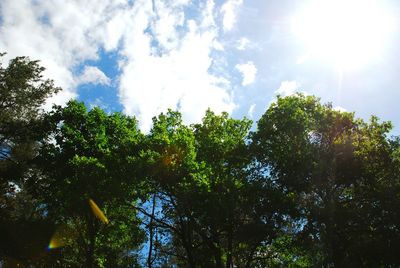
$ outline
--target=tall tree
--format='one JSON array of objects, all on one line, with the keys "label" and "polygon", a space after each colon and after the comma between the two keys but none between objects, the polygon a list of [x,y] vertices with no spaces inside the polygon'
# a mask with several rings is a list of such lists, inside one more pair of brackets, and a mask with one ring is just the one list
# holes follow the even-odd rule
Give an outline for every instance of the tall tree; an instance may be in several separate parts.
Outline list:
[{"label": "tall tree", "polygon": [[[44,79],[42,74],[44,70],[37,61],[32,61],[27,57],[18,57],[11,60],[5,68],[0,62],[0,231],[2,238],[6,237],[9,239],[1,239],[0,246],[0,259],[3,257],[21,259],[28,259],[38,255],[44,239],[48,235],[46,231],[50,227],[48,222],[43,221],[43,214],[37,201],[27,191],[25,183],[30,174],[37,171],[32,164],[32,160],[38,153],[39,142],[46,133],[48,127],[44,118],[44,114],[41,108],[48,97],[57,92],[61,89],[54,86],[53,81]],[[0,57],[4,56],[3,52]]]},{"label": "tall tree", "polygon": [[[203,192],[198,200],[202,200],[196,209],[198,225],[205,231],[202,237],[204,241],[204,253],[213,257],[211,262],[213,267],[232,267],[237,266],[250,267],[254,254],[254,249],[264,241],[270,239],[273,231],[269,222],[264,224],[258,209],[263,206],[259,188],[263,186],[251,176],[249,166],[251,158],[248,150],[247,141],[251,123],[248,119],[237,120],[230,118],[227,113],[217,115],[208,110],[202,122],[193,126],[196,140],[197,161],[204,165],[207,184],[207,191]],[[211,264],[203,264],[204,268]]]},{"label": "tall tree", "polygon": [[[44,68],[40,66],[38,61],[32,61],[27,57],[18,57],[11,60],[5,69],[0,62],[0,162],[1,196],[4,203],[4,194],[10,192],[15,184],[22,179],[23,172],[26,171],[26,162],[35,155],[36,141],[42,137],[43,133],[43,114],[40,109],[48,97],[60,90],[60,88],[55,87],[52,80],[45,80],[42,75]],[[5,53],[0,55],[2,58]]]},{"label": "tall tree", "polygon": [[[391,251],[387,241],[389,232],[392,236],[390,240],[393,245],[397,243],[398,235],[388,227],[389,218],[383,219],[381,210],[385,208],[393,223],[397,220],[396,211],[399,176],[397,172],[398,166],[394,156],[398,149],[398,143],[391,141],[386,137],[391,125],[385,122],[379,124],[374,116],[369,124],[354,118],[354,114],[336,111],[329,105],[322,105],[316,97],[299,95],[284,98],[278,97],[277,102],[271,105],[258,123],[258,128],[253,137],[254,148],[257,160],[267,172],[268,176],[285,195],[292,195],[295,199],[294,207],[297,211],[292,218],[294,223],[300,223],[299,238],[311,254],[313,265],[327,267],[397,265],[397,259],[393,253],[389,259],[384,252],[377,249],[372,245],[379,245],[386,252]],[[372,254],[374,248],[383,255]],[[387,196],[388,190],[392,197],[389,202]],[[389,190],[387,185],[392,185]]]},{"label": "tall tree", "polygon": [[[49,120],[53,122],[54,129],[49,137],[42,147],[37,162],[43,172],[37,178],[32,178],[30,182],[46,209],[47,216],[52,219],[59,225],[68,225],[77,230],[76,234],[70,237],[71,243],[64,246],[61,250],[63,254],[62,262],[77,265],[86,259],[86,267],[124,267],[137,264],[137,249],[143,238],[135,212],[127,203],[135,203],[140,191],[139,171],[136,164],[138,160],[143,135],[138,131],[136,119],[117,113],[108,115],[98,107],[87,112],[85,104],[74,101],[70,101],[65,108],[58,107],[49,116]],[[88,199],[93,199],[105,213],[110,222],[107,226],[96,219],[88,204]]]},{"label": "tall tree", "polygon": [[[156,216],[150,211],[142,212],[153,220],[152,224],[160,231],[169,233],[169,243],[159,250],[164,251],[170,249],[165,255],[173,256],[173,264],[184,267],[252,267],[256,258],[256,249],[264,243],[271,241],[276,234],[278,221],[281,217],[272,203],[280,207],[279,201],[284,201],[278,192],[267,186],[265,182],[252,175],[250,166],[251,156],[248,150],[247,137],[251,124],[248,119],[238,120],[229,118],[228,114],[217,115],[208,110],[201,124],[185,126],[179,113],[170,111],[166,115],[162,114],[154,120],[154,126],[148,138],[149,142],[148,160],[150,177],[162,211]],[[268,200],[264,195],[268,188],[269,192]]]},{"label": "tall tree", "polygon": [[[181,116],[178,112],[168,111],[168,114],[162,114],[153,119],[153,127],[150,133],[147,137],[147,150],[143,157],[146,161],[147,165],[147,176],[149,183],[149,192],[161,212],[155,214],[150,211],[141,210],[146,216],[150,217],[149,223],[150,245],[151,247],[153,239],[150,235],[155,234],[154,238],[158,243],[154,245],[153,253],[149,251],[148,267],[152,267],[153,264],[171,262],[175,264],[180,264],[184,263],[188,266],[192,267],[196,266],[198,256],[195,254],[191,238],[193,231],[186,217],[190,211],[191,201],[197,197],[191,196],[203,183],[202,178],[197,175],[199,166],[196,160],[194,135],[191,129],[183,124]],[[154,253],[157,253],[159,257],[154,259]]]}]

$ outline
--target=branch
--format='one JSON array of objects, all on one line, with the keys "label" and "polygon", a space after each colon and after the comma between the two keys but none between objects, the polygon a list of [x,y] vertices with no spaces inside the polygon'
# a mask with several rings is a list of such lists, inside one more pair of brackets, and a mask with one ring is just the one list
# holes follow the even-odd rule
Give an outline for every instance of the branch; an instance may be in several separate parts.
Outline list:
[{"label": "branch", "polygon": [[142,208],[134,205],[132,204],[128,204],[132,207],[140,212],[146,216],[150,218],[162,226],[170,229],[177,233],[178,233],[178,229],[175,227],[159,219],[152,215]]}]

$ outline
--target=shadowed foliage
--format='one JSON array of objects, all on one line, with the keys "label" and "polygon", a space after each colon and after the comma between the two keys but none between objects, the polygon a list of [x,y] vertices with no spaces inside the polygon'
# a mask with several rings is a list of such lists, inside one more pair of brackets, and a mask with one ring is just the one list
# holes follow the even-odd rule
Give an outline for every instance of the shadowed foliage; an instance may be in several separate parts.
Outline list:
[{"label": "shadowed foliage", "polygon": [[322,104],[318,98],[299,94],[277,98],[268,108],[257,123],[257,127],[251,132],[252,122],[246,118],[234,119],[226,113],[216,114],[208,110],[200,123],[185,125],[179,112],[170,110],[155,117],[150,133],[141,133],[136,118],[119,113],[107,113],[98,107],[88,110],[84,103],[73,101],[44,113],[40,108],[47,98],[58,91],[51,81],[42,79],[43,68],[35,61],[20,57],[10,61],[7,68],[0,66],[0,155],[0,266],[51,267],[188,267],[196,268],[271,267],[399,267],[400,258],[396,251],[400,246],[400,137],[389,137],[392,127],[390,122],[383,122],[374,116],[367,122],[355,117],[354,113],[337,111],[329,104]]}]

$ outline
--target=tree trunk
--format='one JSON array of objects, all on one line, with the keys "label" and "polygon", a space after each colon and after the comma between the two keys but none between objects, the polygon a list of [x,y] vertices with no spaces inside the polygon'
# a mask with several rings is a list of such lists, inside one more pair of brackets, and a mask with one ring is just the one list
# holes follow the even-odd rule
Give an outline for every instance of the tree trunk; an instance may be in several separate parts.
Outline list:
[{"label": "tree trunk", "polygon": [[153,242],[154,220],[153,222],[155,212],[156,200],[156,196],[154,193],[152,201],[152,210],[149,225],[149,237],[150,241],[149,242],[149,248],[147,262],[148,268],[151,268],[152,266],[153,260],[152,260]]},{"label": "tree trunk", "polygon": [[230,225],[230,227],[228,235],[228,248],[226,264],[226,268],[232,268],[233,264],[232,259],[232,255],[233,241],[233,234],[232,225]]},{"label": "tree trunk", "polygon": [[181,232],[181,238],[183,245],[185,249],[189,264],[189,265],[191,268],[195,268],[196,267],[196,263],[193,255],[192,238],[192,233],[191,235],[192,229],[189,225],[189,222],[186,221],[186,222],[181,219],[180,218]]},{"label": "tree trunk", "polygon": [[216,247],[215,248],[215,252],[214,254],[216,263],[216,267],[219,268],[223,268],[222,256],[220,248]]},{"label": "tree trunk", "polygon": [[90,268],[94,267],[94,259],[95,239],[95,225],[94,218],[92,214],[89,214],[87,219],[88,241],[87,249],[86,254],[86,267]]}]

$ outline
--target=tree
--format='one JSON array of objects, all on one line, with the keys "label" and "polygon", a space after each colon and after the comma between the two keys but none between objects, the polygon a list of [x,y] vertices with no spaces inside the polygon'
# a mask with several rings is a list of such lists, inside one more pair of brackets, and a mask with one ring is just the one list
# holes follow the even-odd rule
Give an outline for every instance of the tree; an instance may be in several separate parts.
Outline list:
[{"label": "tree", "polygon": [[264,222],[259,209],[264,206],[260,190],[265,186],[252,176],[250,166],[251,156],[248,149],[247,139],[252,122],[246,119],[238,120],[230,118],[227,113],[216,115],[212,111],[207,111],[202,123],[193,126],[196,142],[197,162],[204,164],[207,189],[199,197],[195,213],[199,230],[204,230],[201,238],[204,244],[204,255],[213,257],[211,264],[203,263],[202,267],[232,267],[236,266],[245,267],[251,267],[255,249],[263,242],[267,241],[275,234],[271,224],[274,221]]},{"label": "tree", "polygon": [[153,119],[153,127],[150,133],[146,138],[147,149],[142,158],[146,161],[147,179],[149,188],[148,192],[152,199],[152,211],[156,202],[158,210],[162,209],[161,213],[146,212],[145,206],[139,210],[149,218],[148,224],[149,234],[149,251],[147,264],[149,268],[154,264],[172,262],[176,265],[183,264],[192,267],[196,267],[197,259],[191,240],[193,232],[186,216],[190,211],[190,202],[197,197],[189,195],[196,193],[196,189],[202,188],[203,178],[196,175],[200,168],[196,160],[194,135],[191,129],[183,124],[181,116],[178,112],[168,111],[168,114],[162,114]]},{"label": "tree", "polygon": [[[11,60],[5,69],[0,62],[0,163],[2,198],[4,198],[4,194],[10,191],[10,182],[17,183],[25,169],[24,164],[35,155],[35,150],[36,142],[43,134],[43,113],[41,113],[41,107],[48,97],[60,90],[60,88],[55,87],[51,80],[44,80],[42,76],[44,68],[40,66],[38,61],[32,61],[27,57],[18,57]],[[4,52],[0,57],[4,56]]]},{"label": "tree", "polygon": [[[208,110],[200,124],[185,125],[179,112],[169,111],[154,118],[151,132],[145,135],[140,132],[135,118],[118,113],[108,114],[98,107],[88,110],[82,102],[70,101],[65,107],[55,106],[51,112],[45,113],[40,109],[47,97],[58,91],[51,80],[42,79],[43,67],[25,57],[17,57],[5,69],[0,65],[0,238],[0,265],[23,265],[36,267],[77,266],[93,267],[140,267],[140,254],[146,250],[144,264],[148,267],[338,267],[398,267],[400,260],[396,251],[400,244],[400,137],[388,137],[392,127],[390,122],[382,122],[374,116],[367,122],[356,118],[353,113],[336,111],[330,104],[322,104],[318,98],[299,94],[277,98],[260,119],[254,132],[250,132],[252,122],[246,119],[233,119],[226,113],[218,115]],[[93,199],[109,220],[101,222],[91,209]],[[51,238],[57,248],[48,252],[44,250]],[[148,241],[140,252],[145,236],[141,226],[147,231]]]},{"label": "tree", "polygon": [[[329,105],[322,105],[316,97],[299,95],[284,98],[278,97],[277,102],[271,105],[258,123],[258,128],[252,137],[256,158],[266,171],[269,179],[287,196],[292,195],[295,201],[292,206],[297,210],[291,217],[293,223],[301,224],[297,234],[304,248],[309,250],[313,265],[326,267],[398,265],[398,260],[390,249],[397,243],[399,236],[391,227],[397,222],[396,208],[398,201],[398,163],[395,159],[398,151],[398,143],[388,140],[387,135],[391,125],[385,122],[379,123],[374,116],[369,124],[354,118],[354,114],[336,111]],[[392,216],[387,218],[382,216],[382,211]],[[388,199],[389,191],[392,198]]]},{"label": "tree", "polygon": [[27,57],[18,57],[9,61],[9,65],[5,69],[0,63],[0,108],[1,112],[0,119],[0,159],[3,160],[11,157],[17,145],[25,144],[40,137],[40,131],[42,117],[41,108],[47,98],[61,89],[55,87],[52,80],[44,80],[42,74],[44,68],[40,66],[38,61],[32,61]]},{"label": "tree", "polygon": [[[36,171],[31,160],[36,156],[40,140],[46,135],[47,127],[41,108],[47,98],[59,91],[61,89],[54,86],[53,81],[44,79],[42,75],[44,68],[40,66],[38,61],[32,61],[27,57],[18,57],[11,60],[6,68],[0,62],[0,231],[3,237],[7,237],[11,239],[2,239],[0,246],[0,258],[5,255],[18,259],[28,259],[40,253],[36,248],[40,248],[43,237],[47,236],[46,229],[51,229],[51,224],[43,220],[43,216],[37,201],[26,190],[25,183],[29,174]],[[30,235],[9,236],[12,232],[23,233],[30,228]],[[37,241],[32,241],[37,237],[42,237]],[[33,247],[25,246],[32,243]],[[4,56],[3,52],[0,57]]]},{"label": "tree", "polygon": [[[70,101],[65,108],[57,107],[47,116],[54,128],[41,148],[40,153],[36,160],[36,164],[41,168],[42,172],[39,176],[31,178],[30,183],[36,197],[40,199],[46,210],[47,216],[58,225],[68,225],[77,230],[76,234],[71,236],[71,242],[60,249],[62,254],[62,264],[79,265],[83,259],[86,263],[86,267],[126,267],[130,265],[137,265],[137,249],[143,238],[136,213],[127,203],[134,204],[138,197],[140,189],[139,171],[136,165],[141,148],[141,140],[143,136],[137,128],[137,121],[133,118],[117,113],[108,115],[98,107],[88,111],[82,102]],[[88,199],[93,199],[102,208],[111,222],[107,226],[96,219],[88,204]]]},{"label": "tree", "polygon": [[[149,233],[153,234],[156,227],[158,234],[164,234],[167,239],[158,239],[158,244],[161,240],[165,244],[156,248],[159,257],[169,256],[168,262],[179,266],[200,267],[252,267],[256,258],[256,249],[272,240],[278,230],[276,226],[281,218],[277,213],[282,206],[278,202],[285,203],[280,194],[263,181],[254,176],[250,167],[251,157],[248,148],[247,137],[251,124],[248,119],[238,120],[229,118],[228,114],[217,115],[208,110],[201,124],[189,126],[184,125],[179,113],[170,111],[154,119],[151,134],[147,137],[149,148],[147,158],[149,179],[152,183],[153,194],[157,199],[160,212],[142,211],[149,219]],[[267,190],[269,198],[264,198]],[[152,241],[150,236],[150,246]]]}]

